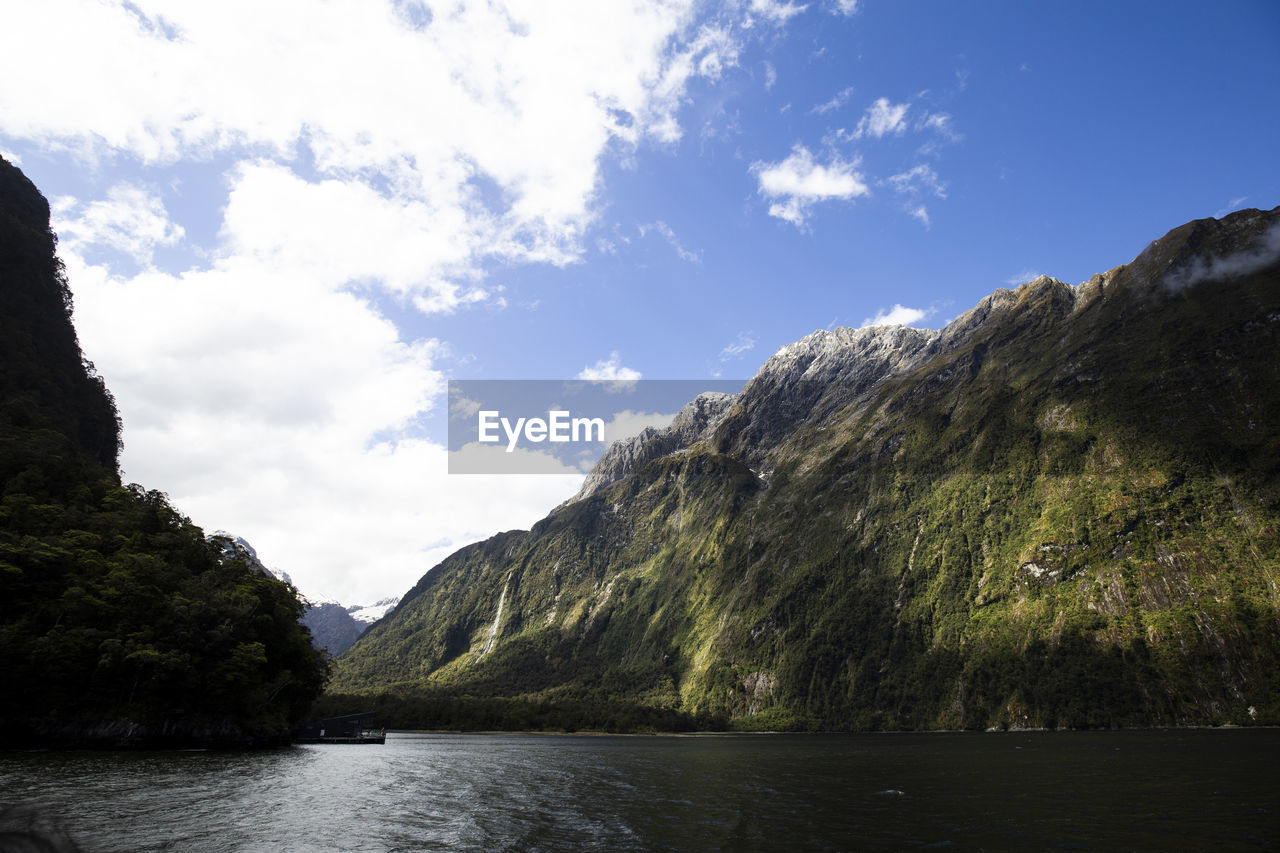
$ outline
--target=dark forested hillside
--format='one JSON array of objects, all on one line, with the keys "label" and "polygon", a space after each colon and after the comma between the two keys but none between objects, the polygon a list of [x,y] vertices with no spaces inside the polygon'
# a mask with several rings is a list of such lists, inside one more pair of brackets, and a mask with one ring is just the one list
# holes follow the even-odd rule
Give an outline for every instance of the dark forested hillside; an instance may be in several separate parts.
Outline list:
[{"label": "dark forested hillside", "polygon": [[322,686],[327,666],[297,622],[303,608],[294,589],[222,552],[159,492],[121,483],[117,470],[121,427],[112,398],[81,353],[71,321],[71,294],[55,249],[47,202],[18,169],[0,158],[0,489],[0,725],[0,737],[7,745],[247,744],[285,741]]},{"label": "dark forested hillside", "polygon": [[994,293],[938,332],[894,327],[820,332],[778,351],[706,432],[658,454],[635,452],[636,466],[524,531],[509,532],[461,550],[430,571],[396,608],[338,659],[335,680],[334,708],[369,700],[418,720],[450,720],[469,707],[517,726],[559,720],[611,728],[616,720],[724,720],[746,728],[894,729],[1280,723],[1280,213],[1279,209],[1188,223],[1149,245],[1135,260],[1074,287],[1047,277]]},{"label": "dark forested hillside", "polygon": [[112,398],[90,364],[83,359],[70,318],[72,299],[61,261],[56,256],[56,236],[49,228],[49,204],[16,167],[0,159],[0,303],[0,388],[4,392],[0,416],[7,432],[51,430],[65,436],[85,457],[115,471],[120,444],[120,424]]}]

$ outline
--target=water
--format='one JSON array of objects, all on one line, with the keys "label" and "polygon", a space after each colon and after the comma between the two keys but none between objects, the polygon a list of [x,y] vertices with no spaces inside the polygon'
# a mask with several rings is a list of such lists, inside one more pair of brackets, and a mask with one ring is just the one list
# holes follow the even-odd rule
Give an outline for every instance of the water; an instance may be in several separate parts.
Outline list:
[{"label": "water", "polygon": [[196,851],[655,850],[683,851],[984,849],[989,850],[1244,850],[1280,845],[1280,730],[1202,731],[971,734],[745,735],[670,737],[592,737],[525,735],[391,734],[384,746],[309,746],[254,753],[0,753],[0,802],[32,804],[89,851],[192,850]]}]

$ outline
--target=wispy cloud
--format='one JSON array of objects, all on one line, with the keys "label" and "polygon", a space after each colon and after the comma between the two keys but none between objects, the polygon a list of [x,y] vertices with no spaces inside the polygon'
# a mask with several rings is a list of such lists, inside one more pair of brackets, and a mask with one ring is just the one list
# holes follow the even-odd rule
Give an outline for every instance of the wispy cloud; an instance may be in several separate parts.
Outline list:
[{"label": "wispy cloud", "polygon": [[853,16],[858,10],[859,4],[859,0],[835,0],[830,9],[831,13],[847,16]]},{"label": "wispy cloud", "polygon": [[751,0],[749,10],[777,24],[784,24],[793,17],[803,12],[808,8],[807,4],[798,6],[791,2],[778,2],[778,0]]},{"label": "wispy cloud", "polygon": [[722,348],[719,354],[719,362],[725,362],[737,358],[754,348],[757,342],[754,331],[743,331],[738,333],[736,339]]},{"label": "wispy cloud", "polygon": [[106,249],[128,255],[139,265],[150,266],[156,247],[175,245],[184,237],[184,229],[171,221],[162,199],[140,187],[128,184],[117,184],[108,191],[106,199],[83,204],[70,197],[55,199],[51,207],[65,249],[81,252]]},{"label": "wispy cloud", "polygon": [[928,113],[917,122],[917,129],[933,131],[948,141],[959,141],[962,137],[954,128],[953,119],[950,114],[942,113]]},{"label": "wispy cloud", "polygon": [[905,118],[909,107],[908,103],[894,104],[884,97],[880,97],[866,111],[854,132],[856,137],[871,136],[877,138],[890,134],[901,134],[906,128]]},{"label": "wispy cloud", "polygon": [[826,165],[817,162],[807,148],[797,143],[788,157],[777,163],[756,162],[750,167],[758,180],[758,190],[761,195],[774,200],[769,209],[769,214],[803,228],[810,209],[816,203],[834,200],[849,200],[869,194],[869,189],[858,169],[858,161],[846,161],[834,155]]},{"label": "wispy cloud", "polygon": [[854,93],[854,87],[847,87],[839,92],[828,101],[812,108],[808,113],[811,114],[823,115],[833,111],[837,110],[846,104]]},{"label": "wispy cloud", "polygon": [[1244,203],[1248,200],[1248,196],[1244,196],[1231,199],[1226,206],[1220,209],[1213,214],[1214,218],[1221,218],[1232,212],[1241,209]]},{"label": "wispy cloud", "polygon": [[923,194],[933,195],[940,198],[946,198],[946,185],[931,166],[920,164],[907,171],[893,175],[886,179],[886,183],[899,193],[916,195]]},{"label": "wispy cloud", "polygon": [[658,234],[674,249],[678,257],[690,263],[701,263],[701,252],[686,250],[675,233],[665,221],[659,220],[638,226],[639,233],[642,238],[651,232]]},{"label": "wispy cloud", "polygon": [[904,210],[924,225],[926,229],[931,227],[931,220],[926,205],[920,201],[920,196],[927,195],[939,198],[946,198],[946,186],[931,166],[920,164],[907,171],[890,176],[884,183],[891,187],[897,194],[905,198]]},{"label": "wispy cloud", "polygon": [[1280,261],[1280,223],[1271,227],[1259,237],[1251,248],[1230,254],[1214,257],[1199,256],[1177,269],[1165,275],[1162,283],[1170,291],[1177,292],[1202,282],[1235,278],[1256,272]]},{"label": "wispy cloud", "polygon": [[1023,268],[1022,270],[1006,279],[1004,284],[1015,287],[1034,280],[1044,274],[1038,270],[1033,268]]}]

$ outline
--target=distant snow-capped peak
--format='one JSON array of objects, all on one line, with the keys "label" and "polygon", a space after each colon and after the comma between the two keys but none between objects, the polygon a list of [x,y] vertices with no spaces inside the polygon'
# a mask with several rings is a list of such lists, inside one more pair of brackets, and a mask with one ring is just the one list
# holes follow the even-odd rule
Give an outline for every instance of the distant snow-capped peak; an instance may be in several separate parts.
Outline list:
[{"label": "distant snow-capped peak", "polygon": [[353,605],[346,608],[353,618],[363,623],[373,623],[382,617],[399,603],[401,597],[395,596],[382,599],[370,605]]}]

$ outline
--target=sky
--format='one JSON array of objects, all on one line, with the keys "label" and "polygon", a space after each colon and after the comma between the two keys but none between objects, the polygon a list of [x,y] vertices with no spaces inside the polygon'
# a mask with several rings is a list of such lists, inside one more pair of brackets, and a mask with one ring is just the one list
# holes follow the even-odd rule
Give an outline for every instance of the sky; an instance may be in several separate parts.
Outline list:
[{"label": "sky", "polygon": [[21,167],[49,199],[72,290],[80,344],[115,394],[124,424],[123,478],[162,491],[201,528],[239,534],[311,599],[361,604],[404,592],[451,551],[502,530],[528,527],[580,487],[580,471],[539,476],[449,475],[445,454],[449,380],[748,380],[778,348],[818,329],[896,323],[936,329],[994,290],[1048,274],[1073,284],[1131,259],[1150,241],[1188,220],[1280,204],[1280,5],[1272,0],[1047,3],[922,0],[659,0],[428,2],[424,0],[0,0],[0,154]]}]

